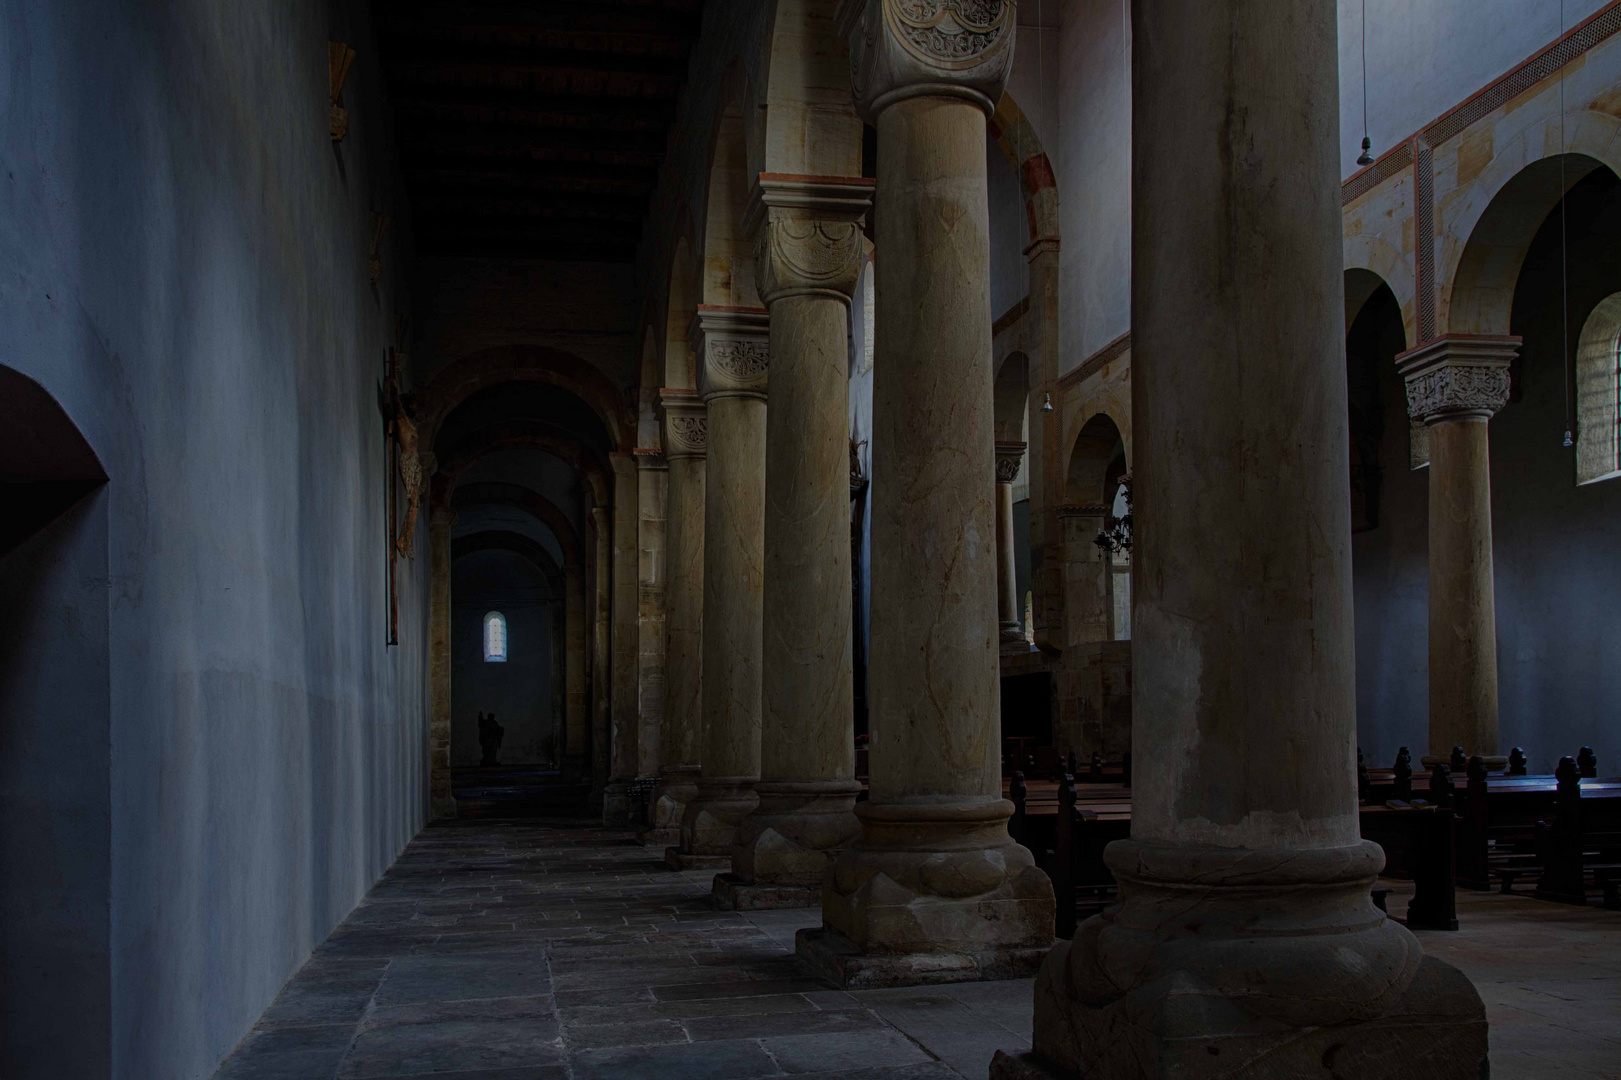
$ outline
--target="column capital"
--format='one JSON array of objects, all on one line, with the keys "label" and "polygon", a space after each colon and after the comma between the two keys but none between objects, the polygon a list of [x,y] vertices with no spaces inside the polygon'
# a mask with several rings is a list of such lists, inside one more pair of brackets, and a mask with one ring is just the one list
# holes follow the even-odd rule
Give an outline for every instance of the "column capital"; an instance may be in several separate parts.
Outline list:
[{"label": "column capital", "polygon": [[1015,39],[1015,0],[842,0],[835,18],[850,47],[853,92],[859,109],[869,122],[891,103],[913,96],[945,96],[966,98],[991,116],[1004,89],[1011,65]]},{"label": "column capital", "polygon": [[1405,380],[1409,415],[1427,425],[1470,419],[1488,419],[1507,403],[1510,390],[1509,366],[1519,351],[1522,338],[1511,336],[1446,335],[1397,356],[1398,370]]},{"label": "column capital", "polygon": [[1016,480],[1026,449],[1027,443],[1020,441],[998,441],[994,443],[996,462],[996,483],[1010,485]]},{"label": "column capital", "polygon": [[634,459],[638,472],[664,470],[668,468],[664,452],[661,448],[655,447],[646,448],[638,447],[633,449]]},{"label": "column capital", "polygon": [[765,398],[769,360],[769,315],[765,309],[699,305],[689,335],[689,341],[698,357],[703,401],[708,402],[719,397],[742,397]]},{"label": "column capital", "polygon": [[1023,253],[1028,261],[1032,262],[1041,256],[1048,253],[1057,254],[1060,250],[1060,238],[1056,236],[1039,236],[1023,248]]},{"label": "column capital", "polygon": [[798,295],[824,295],[848,303],[856,285],[866,252],[861,222],[871,204],[875,182],[869,178],[759,173],[744,215],[744,230],[754,236],[757,289],[767,306],[784,297]]},{"label": "column capital", "polygon": [[696,390],[660,388],[660,400],[664,413],[664,434],[665,456],[669,461],[705,457],[707,450],[707,408]]}]

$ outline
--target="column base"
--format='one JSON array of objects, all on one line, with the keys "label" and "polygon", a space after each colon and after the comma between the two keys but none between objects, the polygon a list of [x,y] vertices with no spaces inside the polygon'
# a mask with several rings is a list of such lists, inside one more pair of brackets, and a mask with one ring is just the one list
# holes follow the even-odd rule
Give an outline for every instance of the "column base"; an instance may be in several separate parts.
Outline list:
[{"label": "column base", "polygon": [[1027,978],[1037,972],[1049,951],[1049,946],[993,946],[971,951],[936,950],[890,954],[867,953],[846,937],[825,928],[803,928],[796,933],[796,952],[820,977],[846,990]]},{"label": "column base", "polygon": [[698,794],[697,781],[701,775],[701,769],[696,766],[666,767],[662,772],[651,811],[651,824],[638,829],[637,840],[645,845],[661,847],[674,847],[680,844],[680,825],[687,807]]},{"label": "column base", "polygon": [[722,856],[726,860],[721,865],[729,868],[732,848],[737,838],[740,824],[756,807],[758,800],[754,790],[757,781],[755,777],[706,777],[697,780],[697,793],[686,807],[681,821],[679,850],[684,855]]},{"label": "column base", "polygon": [[605,827],[615,828],[633,826],[631,802],[629,797],[628,786],[622,782],[610,782],[604,787],[602,807],[602,820]]},{"label": "column base", "polygon": [[820,905],[821,891],[820,886],[758,884],[749,882],[732,873],[720,873],[713,880],[712,895],[717,906],[724,910],[740,911],[814,907]]},{"label": "column base", "polygon": [[730,855],[706,855],[684,852],[678,847],[669,847],[665,849],[664,860],[667,866],[676,871],[700,871],[729,869],[731,862]]},{"label": "column base", "polygon": [[[1487,1025],[1478,995],[1462,972],[1432,957],[1425,957],[1408,988],[1384,1017],[1306,1028],[1287,1027],[1250,1012],[1185,972],[1165,977],[1105,1006],[1068,1009],[1065,1024],[1078,1052],[1067,1067],[1035,1051],[1015,1056],[998,1051],[990,1066],[990,1080],[1182,1080],[1293,1077],[1355,1078],[1361,1080],[1482,1080],[1490,1075],[1487,1058]],[[1045,967],[1037,985],[1035,1030],[1039,1033],[1052,990]],[[1061,941],[1053,953],[1060,966],[1071,944]]]},{"label": "column base", "polygon": [[1306,1076],[1478,1080],[1488,1051],[1483,1003],[1465,975],[1424,955],[1416,937],[1373,907],[1368,891],[1383,863],[1383,851],[1369,841],[1328,849],[1243,850],[1128,840],[1110,844],[1104,858],[1121,886],[1121,900],[1079,927],[1072,942],[1058,942],[1036,977],[1032,1054],[997,1060],[992,1077],[1084,1077],[1089,1080]]},{"label": "column base", "polygon": [[1054,899],[1050,879],[1035,866],[1030,852],[1010,839],[1006,827],[1013,805],[1001,799],[977,803],[922,804],[860,803],[855,809],[863,834],[840,853],[823,885],[823,932],[802,932],[797,949],[827,977],[848,985],[900,985],[942,981],[1023,977],[1054,942]]},{"label": "column base", "polygon": [[[860,824],[853,812],[861,785],[853,780],[786,782],[761,781],[755,785],[758,807],[741,822],[732,852],[732,873],[742,885],[773,889],[809,889],[813,897],[809,905],[819,904],[822,884],[829,867],[842,849],[860,835]],[[767,891],[757,891],[761,902],[752,906],[807,906],[799,902],[766,905]]]},{"label": "column base", "polygon": [[665,827],[645,826],[637,829],[636,836],[637,842],[647,847],[661,850],[665,848],[678,846],[680,837],[679,828]]}]

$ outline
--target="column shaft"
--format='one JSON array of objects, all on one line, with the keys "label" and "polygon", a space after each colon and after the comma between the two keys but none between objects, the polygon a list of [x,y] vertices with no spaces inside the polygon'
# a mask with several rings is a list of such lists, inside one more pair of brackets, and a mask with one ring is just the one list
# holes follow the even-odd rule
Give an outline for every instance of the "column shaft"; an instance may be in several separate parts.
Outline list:
[{"label": "column shaft", "polygon": [[697,791],[702,745],[702,633],[707,424],[704,408],[695,391],[665,389],[660,392],[665,412],[664,444],[668,466],[666,529],[666,660],[665,697],[661,735],[661,781],[654,809],[653,829],[646,839],[649,843],[679,844],[681,819]]},{"label": "column shaft", "polygon": [[861,787],[854,777],[854,724],[849,476],[849,301],[866,254],[859,218],[870,201],[871,184],[858,178],[794,180],[764,176],[757,181],[746,220],[755,233],[756,281],[770,311],[771,418],[767,429],[764,550],[763,721],[758,808],[742,823],[729,873],[715,879],[716,897],[729,907],[808,906],[817,903],[830,860],[860,831],[852,810]]},{"label": "column shaft", "polygon": [[638,775],[637,694],[638,634],[637,563],[637,470],[632,453],[610,454],[614,484],[611,533],[611,634],[609,650],[611,757],[608,785],[605,792],[604,819],[606,824],[624,825],[629,808],[628,783]]},{"label": "column shaft", "polygon": [[565,573],[566,697],[566,722],[565,745],[560,749],[570,776],[584,775],[588,768],[589,705],[586,684],[588,627],[588,607],[586,599],[586,567],[577,560],[567,568]]},{"label": "column shaft", "polygon": [[876,289],[873,425],[870,798],[856,807],[863,834],[842,851],[823,888],[823,928],[799,932],[797,952],[827,976],[850,986],[1024,975],[1035,966],[1052,939],[1053,899],[1050,881],[1006,832],[1013,805],[1001,798],[997,584],[986,123],[1011,61],[1015,22],[1012,2],[921,5],[891,0],[847,0],[839,14],[851,49],[858,104],[877,126]]},{"label": "column shaft", "polygon": [[[1485,1052],[1483,1012],[1475,992],[1457,971],[1425,960],[1415,937],[1373,907],[1368,893],[1384,860],[1378,845],[1360,840],[1354,773],[1355,728],[1347,424],[1339,200],[1336,17],[1333,0],[1206,0],[1198,4],[1133,5],[1132,282],[1134,481],[1133,743],[1142,761],[1132,795],[1131,839],[1110,843],[1104,857],[1121,888],[1120,900],[1056,946],[1037,979],[1033,1049],[1050,1067],[1100,1078],[1323,1075],[1347,1067],[1359,1077],[1474,1075]],[[1014,1076],[1003,1057],[992,1076]]]},{"label": "column shaft", "polygon": [[639,449],[636,454],[638,470],[638,569],[637,748],[639,776],[655,775],[660,771],[661,729],[664,705],[666,668],[666,547],[667,465],[661,451]]},{"label": "column shaft", "polygon": [[[1065,563],[1062,524],[1059,519],[1067,462],[1063,461],[1061,395],[1058,383],[1060,350],[1058,312],[1060,249],[1057,237],[1043,237],[1028,247],[1030,318],[1036,320],[1031,335],[1036,344],[1029,402],[1030,448],[1029,475],[1034,644],[1051,654],[1062,650],[1067,642],[1064,596]],[[1043,411],[1050,400],[1054,411]]]},{"label": "column shaft", "polygon": [[761,705],[761,643],[763,604],[764,465],[766,430],[765,376],[768,359],[764,313],[700,307],[696,334],[700,337],[708,436],[703,579],[702,685],[704,737],[699,791],[684,813],[679,848],[669,849],[666,857],[684,868],[728,866],[739,823],[756,805],[754,786],[759,777]]},{"label": "column shaft", "polygon": [[429,516],[430,561],[429,566],[429,647],[430,703],[429,747],[431,808],[434,817],[456,817],[456,805],[451,786],[450,747],[452,725],[451,660],[451,529],[455,519],[454,511],[444,507],[433,507]]},{"label": "column shaft", "polygon": [[603,810],[611,768],[611,703],[610,652],[612,609],[611,577],[612,573],[611,516],[609,508],[598,506],[591,509],[595,541],[594,548],[595,602],[592,621],[592,685],[593,707],[591,749],[592,786],[590,801],[593,810]]},{"label": "column shaft", "polygon": [[1023,601],[1018,592],[1016,570],[1016,541],[1013,516],[1013,488],[1025,449],[1025,444],[1017,442],[997,442],[996,447],[996,499],[995,503],[997,548],[997,590],[1000,640],[1004,647],[1014,648],[1025,644],[1021,619]]},{"label": "column shaft", "polygon": [[1429,496],[1429,757],[1447,760],[1454,745],[1486,758],[1491,767],[1507,763],[1498,753],[1498,702],[1488,420],[1507,403],[1510,389],[1509,367],[1520,346],[1520,338],[1505,336],[1446,335],[1398,356],[1398,369],[1405,377],[1410,416],[1426,424],[1430,443]]}]

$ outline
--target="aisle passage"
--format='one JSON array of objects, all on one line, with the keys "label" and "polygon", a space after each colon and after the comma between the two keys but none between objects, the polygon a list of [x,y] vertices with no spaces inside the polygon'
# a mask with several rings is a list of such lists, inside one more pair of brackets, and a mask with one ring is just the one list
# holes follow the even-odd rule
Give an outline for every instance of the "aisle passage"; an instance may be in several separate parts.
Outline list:
[{"label": "aisle passage", "polygon": [[790,1075],[868,1080],[982,1080],[994,1051],[1029,1049],[1031,981],[846,993],[820,984],[793,955],[793,930],[820,921],[815,910],[743,914],[715,911],[708,894],[712,873],[675,874],[627,835],[581,822],[445,822],[424,830],[359,906],[301,969],[217,1075],[216,1080],[323,1080],[430,1075],[446,1080],[486,1080],[747,1078]]}]

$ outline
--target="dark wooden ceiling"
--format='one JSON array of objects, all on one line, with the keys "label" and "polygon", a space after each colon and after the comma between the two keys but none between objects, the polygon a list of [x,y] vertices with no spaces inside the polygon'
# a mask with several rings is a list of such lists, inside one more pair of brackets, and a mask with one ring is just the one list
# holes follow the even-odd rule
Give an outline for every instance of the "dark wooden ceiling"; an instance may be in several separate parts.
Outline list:
[{"label": "dark wooden ceiling", "polygon": [[420,254],[494,256],[629,262],[634,255],[700,24],[703,0],[374,0],[374,9]]}]

